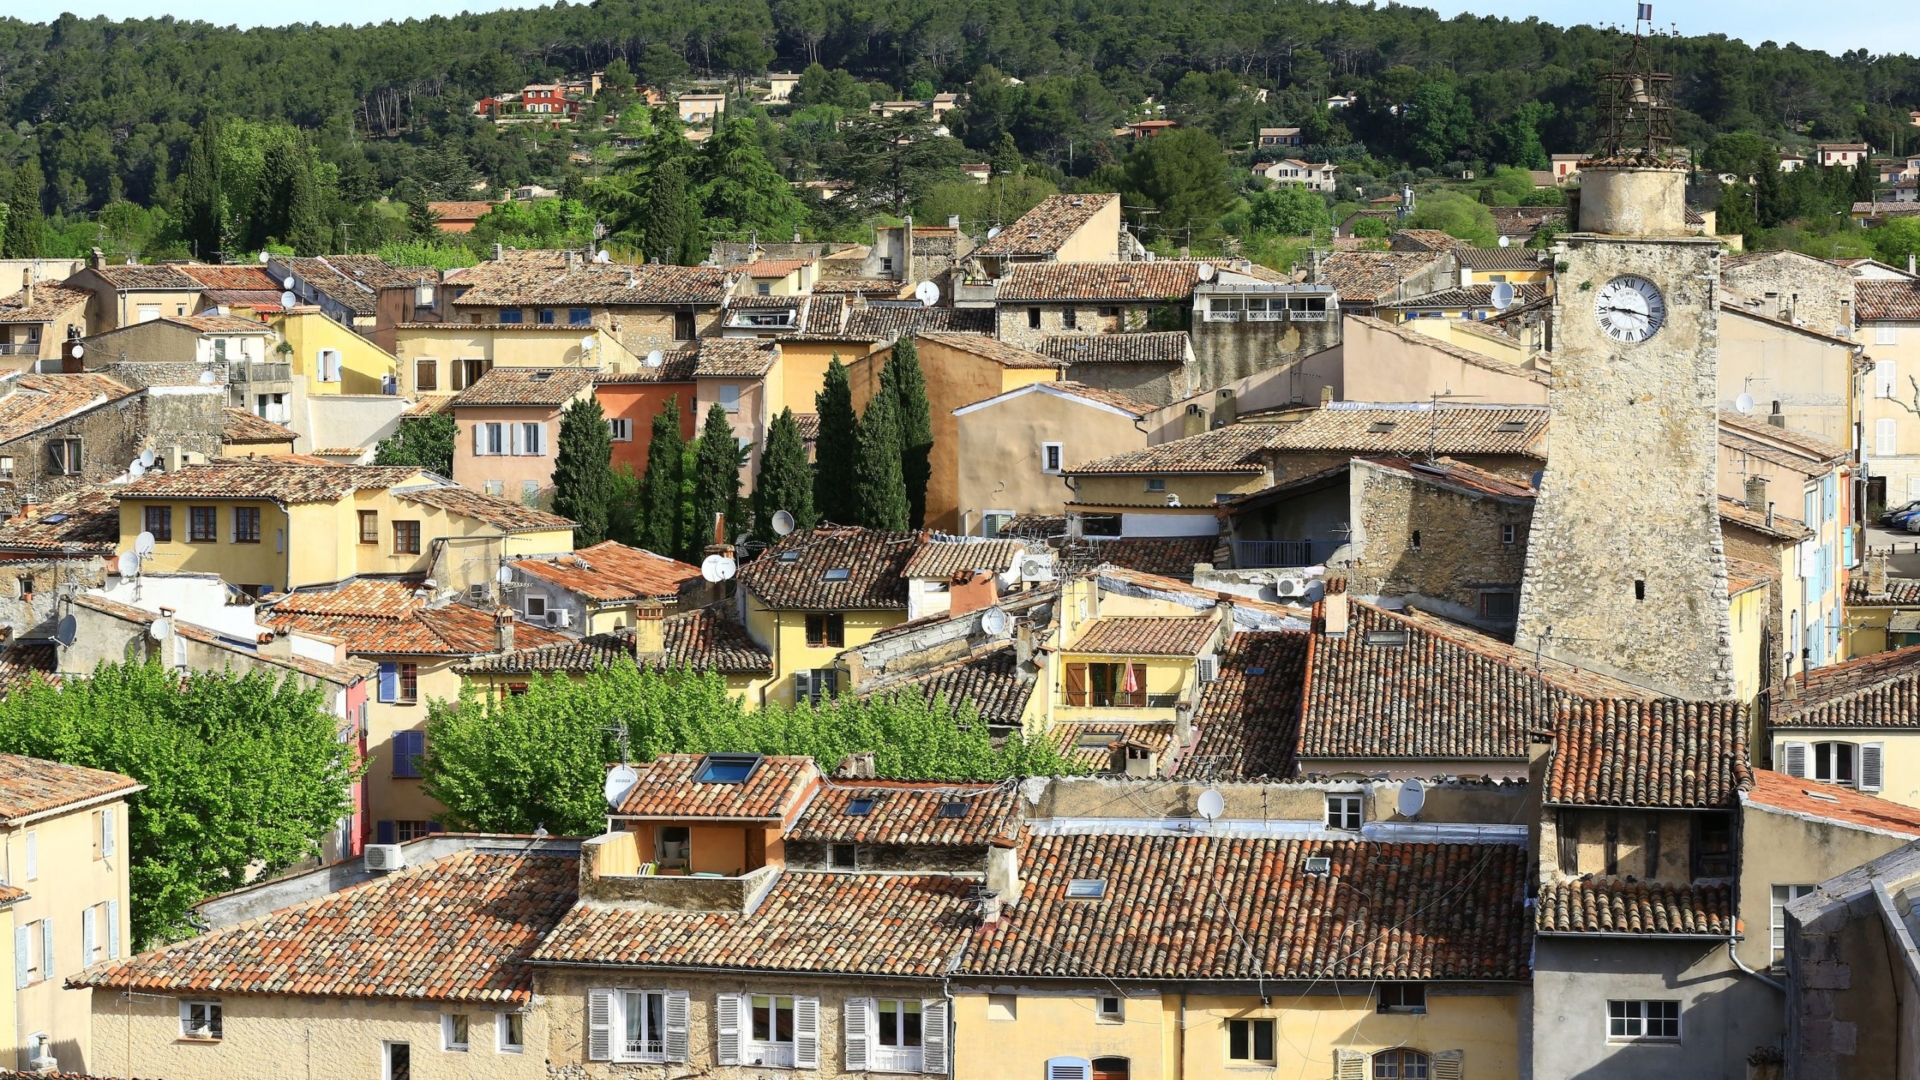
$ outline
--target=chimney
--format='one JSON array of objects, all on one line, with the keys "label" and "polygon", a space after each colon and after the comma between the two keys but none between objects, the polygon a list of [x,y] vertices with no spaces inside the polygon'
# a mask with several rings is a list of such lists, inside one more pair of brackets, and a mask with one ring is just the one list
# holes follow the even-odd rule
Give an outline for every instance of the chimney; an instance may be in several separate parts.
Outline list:
[{"label": "chimney", "polygon": [[504,244],[500,242],[496,242],[493,246],[493,259],[495,262],[504,260]]},{"label": "chimney", "polygon": [[876,755],[874,751],[858,751],[843,757],[833,771],[833,779],[875,779],[877,774]]},{"label": "chimney", "polygon": [[1186,747],[1192,744],[1194,737],[1192,722],[1193,706],[1191,702],[1181,702],[1176,704],[1174,747]]},{"label": "chimney", "polygon": [[1745,503],[1750,510],[1757,514],[1765,514],[1768,505],[1767,492],[1768,481],[1766,477],[1754,475],[1746,478],[1745,485]]},{"label": "chimney", "polygon": [[515,626],[512,609],[502,607],[496,609],[494,614],[496,651],[502,653],[512,651],[514,647]]},{"label": "chimney", "polygon": [[996,836],[990,843],[987,861],[987,889],[1001,905],[1011,906],[1018,902],[1021,890],[1017,843],[1012,837]]},{"label": "chimney", "polygon": [[1349,622],[1349,599],[1346,593],[1342,592],[1326,596],[1323,602],[1323,632],[1327,637],[1344,638],[1348,632]]},{"label": "chimney", "polygon": [[97,270],[104,269],[106,262],[105,255],[101,248],[95,247],[90,250],[88,263],[90,268]]},{"label": "chimney", "polygon": [[1216,402],[1212,420],[1213,426],[1220,427],[1229,426],[1237,422],[1237,399],[1234,391],[1229,388],[1222,388],[1215,393]]},{"label": "chimney", "polygon": [[1330,385],[1323,385],[1320,390],[1320,407],[1324,408],[1331,404],[1334,399],[1334,388]]},{"label": "chimney", "polygon": [[1884,555],[1874,555],[1867,560],[1867,591],[1870,596],[1885,596],[1888,592],[1888,558]]},{"label": "chimney", "polygon": [[948,217],[948,227],[957,230],[959,229],[961,220],[960,215],[951,213]]},{"label": "chimney", "polygon": [[635,609],[634,646],[637,659],[665,652],[664,637],[664,607],[658,604],[642,604]]},{"label": "chimney", "polygon": [[21,495],[17,520],[31,520],[38,512],[37,494],[30,491]]},{"label": "chimney", "polygon": [[23,271],[23,283],[22,287],[23,301],[23,306],[31,307],[34,301],[35,287],[34,270],[30,267]]},{"label": "chimney", "polygon": [[1030,624],[1023,619],[1016,625],[1013,637],[1017,666],[1024,666],[1034,661],[1034,636]]},{"label": "chimney", "polygon": [[1767,422],[1774,427],[1783,428],[1787,426],[1786,419],[1782,410],[1780,401],[1774,399],[1771,411],[1767,418]]},{"label": "chimney", "polygon": [[1907,273],[1910,275],[1920,274],[1920,269],[1916,269],[1916,254],[1909,253],[1907,261]]}]

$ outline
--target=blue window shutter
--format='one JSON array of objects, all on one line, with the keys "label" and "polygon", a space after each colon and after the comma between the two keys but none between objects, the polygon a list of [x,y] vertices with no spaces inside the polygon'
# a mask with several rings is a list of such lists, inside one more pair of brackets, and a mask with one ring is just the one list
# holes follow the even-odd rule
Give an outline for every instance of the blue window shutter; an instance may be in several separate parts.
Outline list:
[{"label": "blue window shutter", "polygon": [[398,692],[398,665],[394,663],[380,663],[378,677],[378,700],[385,703],[396,702]]},{"label": "blue window shutter", "polygon": [[427,824],[427,832],[431,834],[444,832],[444,826],[440,823],[436,821],[429,821]]},{"label": "blue window shutter", "polygon": [[15,938],[16,968],[16,990],[28,986],[31,944],[29,928],[25,926],[16,927]]},{"label": "blue window shutter", "polygon": [[394,820],[381,820],[376,823],[376,843],[383,844],[392,844],[396,842],[396,830]]},{"label": "blue window shutter", "polygon": [[418,757],[424,753],[424,733],[417,731],[402,731],[394,733],[392,741],[393,753],[393,776],[397,778],[417,778],[420,774],[418,766]]},{"label": "blue window shutter", "polygon": [[118,959],[121,954],[120,905],[118,900],[109,900],[107,905],[108,931],[108,959]]}]

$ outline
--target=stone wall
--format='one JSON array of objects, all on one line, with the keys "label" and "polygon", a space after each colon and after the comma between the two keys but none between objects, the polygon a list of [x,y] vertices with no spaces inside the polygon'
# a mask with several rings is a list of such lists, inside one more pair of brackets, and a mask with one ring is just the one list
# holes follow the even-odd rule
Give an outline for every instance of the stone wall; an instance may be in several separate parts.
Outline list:
[{"label": "stone wall", "polygon": [[1164,406],[1190,396],[1191,377],[1187,366],[1181,365],[1136,362],[1132,363],[1084,363],[1070,365],[1067,369],[1067,380],[1103,389],[1124,393],[1149,404]]},{"label": "stone wall", "polygon": [[[926,846],[856,844],[854,869],[861,871],[909,872],[930,872],[976,874],[984,873],[987,863],[987,848],[945,845]],[[785,846],[789,868],[796,870],[845,870],[832,864],[830,844],[790,842]]]},{"label": "stone wall", "polygon": [[[1528,536],[1534,512],[1532,500],[1465,493],[1356,459],[1351,468],[1349,509],[1354,562],[1348,573],[1348,591],[1366,597],[1403,597],[1446,616],[1489,627],[1511,627],[1512,618],[1482,611],[1482,592],[1517,593],[1524,573]],[[1416,549],[1412,539],[1417,531],[1420,542]]]},{"label": "stone wall", "polygon": [[[225,387],[179,387],[180,392],[157,395],[147,392],[135,394],[54,423],[0,446],[0,454],[13,458],[13,491],[16,500],[30,493],[43,501],[84,485],[119,477],[143,450],[176,447],[212,458],[220,457]],[[74,476],[54,472],[48,442],[76,437],[81,441],[80,471]]]},{"label": "stone wall", "polygon": [[[1845,327],[1850,334],[1853,323],[1854,278],[1848,270],[1820,259],[1789,250],[1752,255],[1724,269],[1721,277],[1726,286],[1748,300],[1761,300],[1761,306],[1752,310],[1761,315],[1777,319],[1793,319],[1810,329],[1831,335],[1837,327]],[[1753,396],[1765,400],[1767,388],[1761,387]]]},{"label": "stone wall", "polygon": [[1303,358],[1341,343],[1342,321],[1337,315],[1320,321],[1212,322],[1197,317],[1190,332],[1195,360],[1188,395],[1204,393],[1267,369],[1289,365]]},{"label": "stone wall", "polygon": [[[1147,330],[1156,310],[1169,305],[1178,306],[1184,302],[1179,298],[1171,298],[1166,305],[1152,304],[1061,303],[1010,301],[999,303],[996,313],[998,339],[1026,349],[1038,351],[1047,337],[1062,334],[1098,334],[1136,332]],[[1038,327],[1031,325],[1031,313],[1037,309],[1040,315]],[[1067,325],[1070,311],[1073,325]]]}]

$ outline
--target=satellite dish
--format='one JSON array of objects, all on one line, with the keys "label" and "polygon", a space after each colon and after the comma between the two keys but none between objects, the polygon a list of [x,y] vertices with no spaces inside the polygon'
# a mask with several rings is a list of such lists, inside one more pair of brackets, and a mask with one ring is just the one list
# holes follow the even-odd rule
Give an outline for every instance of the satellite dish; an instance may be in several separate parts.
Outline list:
[{"label": "satellite dish", "polygon": [[1201,793],[1197,801],[1197,811],[1200,816],[1210,821],[1217,819],[1224,813],[1226,807],[1224,798],[1218,790],[1209,788]]},{"label": "satellite dish", "polygon": [[214,372],[210,370],[203,370],[198,379],[198,382],[203,385],[212,385],[218,380]]},{"label": "satellite dish", "polygon": [[165,641],[172,631],[171,619],[159,618],[149,625],[148,634],[151,639],[158,642]]},{"label": "satellite dish", "polygon": [[914,296],[925,306],[931,307],[938,302],[940,295],[939,285],[931,281],[922,281],[915,287]]},{"label": "satellite dish", "polygon": [[258,253],[258,260],[260,264],[264,265],[268,263],[270,259],[270,255],[267,251],[263,250]]},{"label": "satellite dish", "polygon": [[603,790],[606,801],[610,807],[618,808],[623,802],[625,797],[638,782],[639,776],[638,771],[625,763],[614,765],[607,773]]},{"label": "satellite dish", "polygon": [[1009,619],[1005,611],[996,606],[990,606],[983,611],[981,619],[981,630],[990,635],[998,635],[1005,632],[1009,624]]},{"label": "satellite dish", "polygon": [[1515,290],[1512,284],[1507,282],[1497,282],[1492,289],[1492,304],[1498,310],[1504,311],[1512,305],[1515,297]]},{"label": "satellite dish", "polygon": [[1498,246],[1502,248],[1506,248],[1510,246],[1511,242],[1511,238],[1507,236],[1503,235],[1498,238]]},{"label": "satellite dish", "polygon": [[76,342],[72,347],[72,355],[76,360],[85,356],[85,349],[83,345]]},{"label": "satellite dish", "polygon": [[150,468],[154,465],[157,460],[157,455],[152,449],[148,449],[141,452],[138,460],[141,465]]},{"label": "satellite dish", "polygon": [[512,570],[510,566],[503,564],[499,569],[496,576],[496,581],[502,585],[511,585],[514,579]]},{"label": "satellite dish", "polygon": [[598,264],[606,264],[610,263],[611,259],[609,252],[603,249],[595,253],[593,261]]},{"label": "satellite dish", "polygon": [[591,352],[595,343],[596,337],[590,334],[582,337],[580,343],[580,347],[583,352]]},{"label": "satellite dish", "polygon": [[998,236],[1002,230],[1000,226],[994,226],[989,229],[987,233],[987,239],[992,239]]},{"label": "satellite dish", "polygon": [[139,566],[139,558],[133,552],[126,552],[119,555],[117,562],[117,567],[119,575],[124,578],[129,578],[137,575]]},{"label": "satellite dish", "polygon": [[1216,268],[1210,263],[1203,262],[1198,266],[1196,271],[1198,279],[1203,282],[1213,280],[1216,274]]},{"label": "satellite dish", "polygon": [[645,359],[646,366],[650,368],[658,368],[662,366],[664,362],[664,354],[662,350],[656,349],[649,352]]},{"label": "satellite dish", "polygon": [[1742,393],[1735,399],[1734,408],[1740,415],[1751,415],[1756,403],[1754,399],[1749,393]]},{"label": "satellite dish", "polygon": [[292,290],[295,285],[295,280],[293,276],[289,275],[282,280],[282,286],[284,290]]},{"label": "satellite dish", "polygon": [[293,292],[289,291],[282,291],[280,298],[280,304],[283,309],[290,309],[296,305],[297,298]]},{"label": "satellite dish", "polygon": [[701,573],[704,580],[715,583],[731,579],[735,574],[737,568],[734,559],[717,554],[706,557],[701,566]]},{"label": "satellite dish", "polygon": [[792,533],[796,523],[792,514],[784,510],[778,510],[772,517],[771,526],[776,535],[784,537]]},{"label": "satellite dish", "polygon": [[1418,778],[1410,778],[1402,784],[1396,801],[1397,809],[1402,816],[1410,819],[1416,818],[1424,806],[1425,796],[1425,785]]},{"label": "satellite dish", "polygon": [[56,627],[55,638],[61,646],[71,646],[77,638],[77,619],[71,614],[67,614],[60,619]]},{"label": "satellite dish", "polygon": [[135,553],[143,556],[151,553],[155,546],[155,537],[150,531],[143,531],[136,536]]},{"label": "satellite dish", "polygon": [[142,477],[147,472],[147,467],[143,465],[136,459],[129,467],[129,476],[135,479]]}]

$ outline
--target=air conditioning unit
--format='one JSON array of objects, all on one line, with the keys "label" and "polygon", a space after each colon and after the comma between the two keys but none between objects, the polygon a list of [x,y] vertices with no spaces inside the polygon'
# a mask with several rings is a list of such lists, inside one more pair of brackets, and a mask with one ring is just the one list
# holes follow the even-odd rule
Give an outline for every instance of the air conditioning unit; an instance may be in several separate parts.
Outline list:
[{"label": "air conditioning unit", "polygon": [[1309,857],[1305,863],[1306,874],[1315,875],[1328,875],[1331,871],[1331,861],[1329,857]]},{"label": "air conditioning unit", "polygon": [[364,866],[370,872],[389,872],[405,868],[406,860],[403,848],[397,844],[368,844],[364,850]]},{"label": "air conditioning unit", "polygon": [[1041,582],[1054,580],[1055,574],[1052,560],[1036,556],[1026,556],[1021,559],[1018,566],[1019,575],[1022,582]]},{"label": "air conditioning unit", "polygon": [[477,603],[484,602],[487,598],[487,585],[483,583],[478,583],[469,585],[468,594],[470,601]]},{"label": "air conditioning unit", "polygon": [[1275,581],[1275,589],[1276,595],[1282,598],[1298,598],[1306,595],[1308,588],[1307,583],[1303,578],[1288,576],[1278,576]]},{"label": "air conditioning unit", "polygon": [[550,608],[548,612],[548,619],[549,625],[560,627],[571,627],[573,620],[573,614],[570,608]]}]

